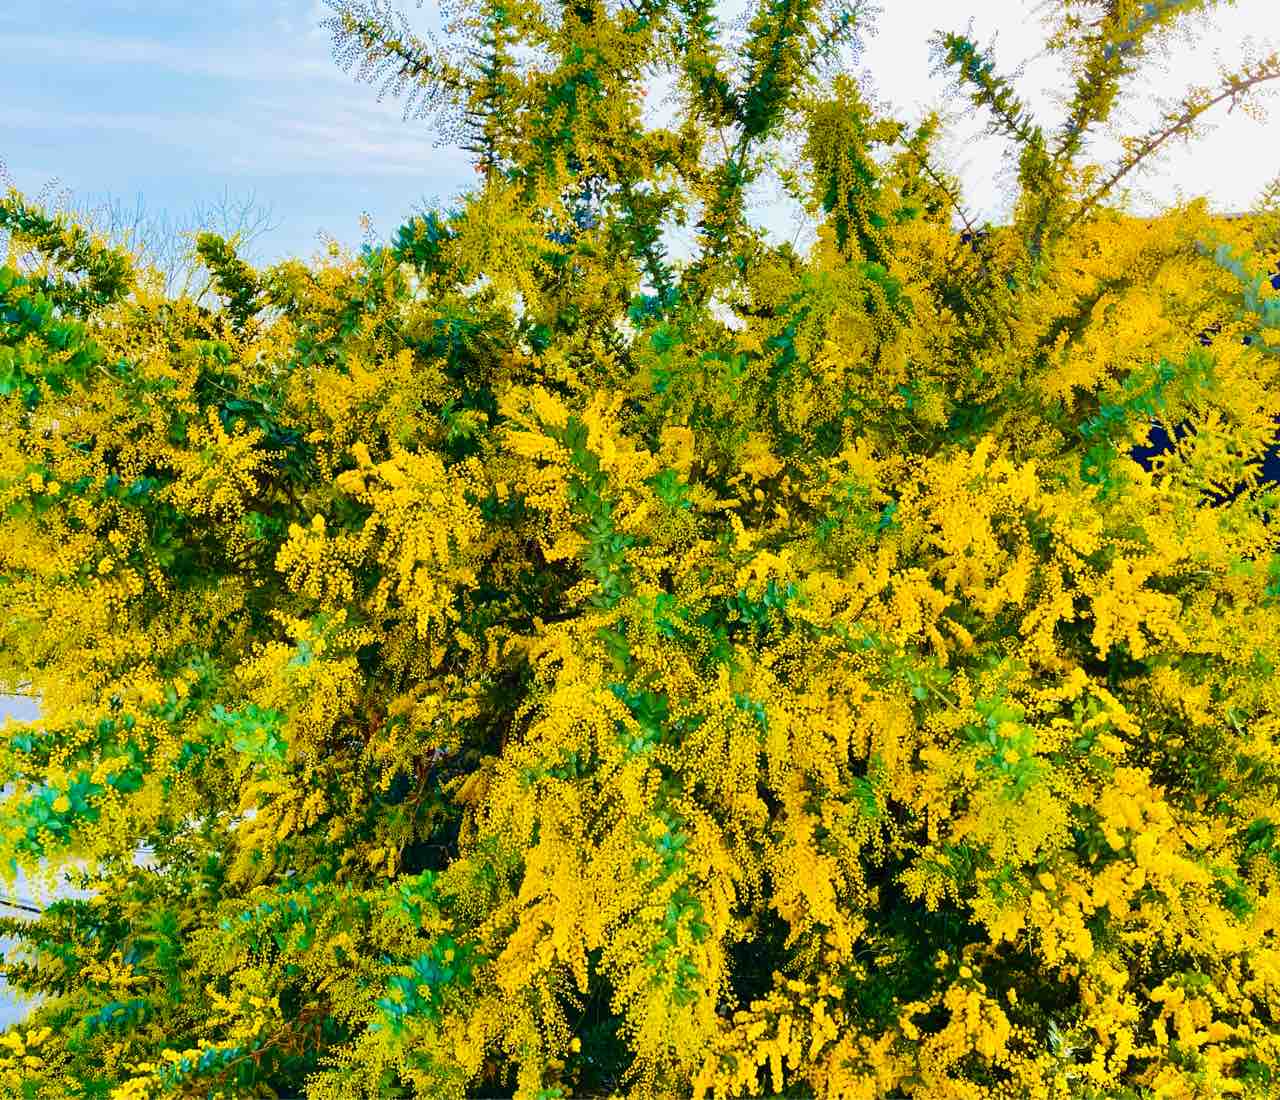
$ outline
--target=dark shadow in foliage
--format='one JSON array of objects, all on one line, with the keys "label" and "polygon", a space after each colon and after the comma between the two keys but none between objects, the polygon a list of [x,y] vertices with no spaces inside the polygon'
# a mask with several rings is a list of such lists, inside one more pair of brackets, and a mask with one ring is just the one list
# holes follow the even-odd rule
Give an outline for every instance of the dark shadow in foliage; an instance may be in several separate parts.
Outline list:
[{"label": "dark shadow in foliage", "polygon": [[[1186,435],[1190,429],[1190,422],[1183,420],[1171,429],[1153,420],[1151,426],[1147,443],[1135,445],[1130,451],[1130,457],[1148,473],[1152,471],[1155,459],[1173,449]],[[1264,453],[1260,476],[1263,483],[1280,484],[1280,416],[1274,419],[1276,429],[1271,444]],[[989,236],[988,229],[971,230],[967,229],[960,233],[960,242],[976,251]],[[1212,506],[1219,506],[1235,500],[1246,488],[1241,482],[1226,494],[1210,494],[1206,502]],[[1209,346],[1220,327],[1214,326],[1199,335],[1201,346]],[[1280,290],[1280,267],[1270,280],[1273,288]],[[1245,343],[1249,343],[1251,338],[1245,337]]]},{"label": "dark shadow in foliage", "polygon": [[611,1006],[615,991],[612,985],[600,972],[601,951],[597,948],[588,954],[589,983],[587,999],[583,1005],[574,1030],[581,1041],[581,1050],[572,1054],[566,1069],[576,1079],[575,1096],[614,1094],[622,1088],[622,1077],[630,1062],[630,1052],[620,1030],[623,1019],[612,1011]]},{"label": "dark shadow in foliage", "polygon": [[[1148,443],[1131,448],[1129,456],[1150,474],[1156,458],[1172,450],[1190,432],[1190,423],[1184,420],[1173,426],[1172,432],[1161,424],[1153,422],[1149,432]],[[1271,443],[1264,453],[1260,473],[1263,484],[1280,485],[1280,416],[1273,419],[1276,428]],[[1245,483],[1241,482],[1225,494],[1209,494],[1206,502],[1213,506],[1218,506],[1232,502],[1246,489]]]},{"label": "dark shadow in foliage", "polygon": [[744,1010],[754,1001],[764,997],[773,989],[773,972],[768,960],[781,960],[787,955],[784,946],[790,928],[772,907],[765,907],[755,920],[752,934],[732,944],[728,950],[731,991],[736,1002],[735,1009]]},{"label": "dark shadow in foliage", "polygon": [[[962,960],[952,956],[944,967],[937,966],[939,946],[944,943],[961,947],[986,941],[986,929],[944,905],[931,912],[922,900],[908,899],[898,877],[905,864],[884,868],[869,878],[879,887],[882,907],[887,918],[877,926],[874,957],[862,960],[869,973],[865,980],[848,983],[847,989],[857,1018],[870,1021],[878,1028],[892,1028],[902,1002],[927,999],[937,989],[954,979]],[[947,1010],[940,1007],[927,1016],[916,1017],[921,1030],[939,1028],[946,1023]]]},{"label": "dark shadow in foliage", "polygon": [[[1147,472],[1151,472],[1156,458],[1170,451],[1190,430],[1189,422],[1185,420],[1173,426],[1172,432],[1165,426],[1153,421],[1149,434],[1149,443],[1135,446],[1130,451],[1130,457]],[[1264,453],[1260,476],[1263,483],[1275,485],[1280,483],[1280,416],[1274,419],[1276,430],[1270,445]],[[1238,498],[1246,486],[1241,483],[1225,494],[1210,494],[1207,502],[1213,506],[1227,504]],[[1217,329],[1211,329],[1199,335],[1200,343],[1207,347]],[[1280,291],[1280,270],[1271,279],[1272,287]],[[1246,337],[1245,342],[1250,343],[1250,338]]]}]

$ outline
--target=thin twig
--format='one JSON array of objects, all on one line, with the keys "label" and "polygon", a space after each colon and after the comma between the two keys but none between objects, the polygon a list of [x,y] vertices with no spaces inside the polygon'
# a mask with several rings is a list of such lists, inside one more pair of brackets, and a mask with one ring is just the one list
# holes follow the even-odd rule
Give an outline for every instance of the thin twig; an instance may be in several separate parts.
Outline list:
[{"label": "thin twig", "polygon": [[1225,100],[1231,100],[1234,107],[1241,94],[1255,86],[1280,77],[1280,70],[1265,69],[1246,79],[1231,79],[1225,88],[1209,100],[1187,109],[1163,129],[1147,136],[1137,153],[1124,162],[1101,184],[1092,192],[1066,224],[1064,231],[1070,229],[1103,198],[1127,175],[1171,138],[1182,132],[1206,112]]}]

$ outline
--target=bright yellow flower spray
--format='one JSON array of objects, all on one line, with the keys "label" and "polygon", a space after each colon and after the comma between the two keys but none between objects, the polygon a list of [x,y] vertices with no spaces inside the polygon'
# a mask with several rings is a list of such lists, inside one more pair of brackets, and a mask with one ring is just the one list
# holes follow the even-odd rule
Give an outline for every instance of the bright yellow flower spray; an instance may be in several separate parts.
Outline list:
[{"label": "bright yellow flower spray", "polygon": [[[477,0],[458,9],[450,48],[437,50],[375,5],[349,0],[329,20],[340,60],[441,114],[476,157],[480,181],[455,207],[411,219],[388,245],[255,271],[220,237],[198,238],[221,307],[142,293],[132,257],[10,192],[0,208],[12,244],[0,275],[0,684],[39,695],[42,717],[0,733],[0,874],[74,866],[93,899],[53,902],[37,921],[0,921],[26,950],[3,965],[8,982],[44,1000],[0,1041],[4,1094],[35,1097],[565,1097],[1063,1098],[1273,1096],[1280,1088],[1280,490],[1260,474],[1280,413],[1279,190],[1246,219],[1217,218],[1197,201],[1142,222],[1103,201],[1217,102],[1243,102],[1280,72],[1280,57],[1255,59],[1185,99],[1113,164],[1091,165],[1085,152],[1162,38],[1211,2],[1045,4],[1046,44],[1071,74],[1066,117],[1055,130],[1036,121],[984,51],[961,35],[938,36],[938,57],[1016,151],[1020,198],[1009,226],[974,226],[935,150],[939,122],[884,118],[834,59],[866,25],[865,5],[763,0],[731,50],[704,0],[547,6]],[[775,245],[745,214],[745,192],[772,172],[818,227],[812,250]],[[678,118],[652,128],[639,111],[644,80],[666,67],[677,82]],[[662,237],[679,223],[697,227],[695,258],[672,262]],[[1148,458],[1153,421],[1170,443]]]}]

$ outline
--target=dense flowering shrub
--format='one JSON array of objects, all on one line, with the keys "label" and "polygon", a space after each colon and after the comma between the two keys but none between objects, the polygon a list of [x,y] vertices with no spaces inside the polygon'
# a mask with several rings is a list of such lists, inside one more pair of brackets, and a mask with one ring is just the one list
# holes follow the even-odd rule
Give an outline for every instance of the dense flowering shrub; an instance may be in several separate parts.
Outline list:
[{"label": "dense flowering shrub", "polygon": [[[80,862],[89,900],[57,900],[37,920],[0,922],[26,948],[2,969],[41,1005],[0,1039],[5,1094],[30,1097],[379,1096],[922,1097],[1195,1097],[1275,1094],[1280,1066],[1280,575],[1276,486],[1258,477],[1280,407],[1280,298],[1269,283],[1280,219],[1266,195],[1254,219],[1218,220],[1197,202],[1141,222],[1104,205],[1118,183],[1211,106],[1280,76],[1280,56],[1257,60],[1190,96],[1110,167],[1090,166],[1086,150],[1153,42],[1207,3],[1057,2],[1046,39],[1077,81],[1061,128],[1042,127],[974,42],[941,36],[938,56],[1015,145],[1021,194],[1011,225],[957,235],[958,188],[933,154],[936,119],[911,127],[881,115],[827,60],[864,14],[799,0],[764,0],[735,55],[720,45],[706,0],[541,6],[483,0],[457,17],[471,52],[432,51],[378,5],[339,4],[331,24],[342,60],[445,112],[476,154],[480,185],[453,208],[413,219],[388,246],[252,270],[221,237],[197,242],[224,308],[166,299],[126,254],[10,192],[0,212],[12,240],[0,298],[0,680],[42,699],[41,719],[3,730],[0,844],[6,871]],[[744,216],[745,190],[771,166],[820,227],[809,253],[771,244]],[[640,118],[642,79],[674,65],[682,101],[676,124],[653,129]],[[687,264],[663,253],[663,227],[696,220],[699,250]],[[1182,435],[1146,465],[1131,460],[1154,420]]]}]

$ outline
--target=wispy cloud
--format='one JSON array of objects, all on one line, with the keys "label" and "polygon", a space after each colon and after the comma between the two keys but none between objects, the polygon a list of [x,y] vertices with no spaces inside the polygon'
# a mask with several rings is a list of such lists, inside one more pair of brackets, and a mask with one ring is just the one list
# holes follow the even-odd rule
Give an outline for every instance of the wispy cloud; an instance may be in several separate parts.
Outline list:
[{"label": "wispy cloud", "polygon": [[226,163],[241,169],[252,168],[261,173],[292,175],[309,171],[339,172],[357,179],[373,176],[407,176],[437,180],[466,171],[469,160],[456,150],[433,148],[430,133],[398,133],[328,119],[279,116],[271,118],[261,116],[259,126],[253,131],[252,142],[230,151]]},{"label": "wispy cloud", "polygon": [[337,86],[351,87],[352,80],[329,59],[279,48],[246,43],[233,47],[211,48],[209,43],[174,43],[151,38],[101,34],[40,34],[5,32],[5,51],[14,59],[29,58],[44,67],[53,62],[111,69],[159,69],[182,75],[196,75],[237,82],[320,81]]},{"label": "wispy cloud", "polygon": [[[470,160],[454,148],[434,148],[432,131],[373,117],[355,110],[337,110],[332,117],[299,117],[287,113],[287,102],[257,100],[250,119],[209,117],[192,114],[157,114],[56,110],[16,107],[6,111],[6,124],[11,131],[58,132],[71,136],[125,134],[153,149],[171,148],[203,153],[212,146],[219,151],[214,161],[219,170],[240,174],[295,176],[308,173],[345,174],[355,179],[373,176],[409,176],[439,179],[466,173]],[[13,153],[0,147],[0,154]]]},{"label": "wispy cloud", "polygon": [[182,144],[204,143],[219,130],[226,134],[228,129],[217,119],[198,118],[199,130],[192,128],[198,117],[191,115],[174,115],[24,107],[19,105],[5,108],[5,124],[15,130],[35,130],[43,132],[124,132],[168,143],[186,137]]}]

